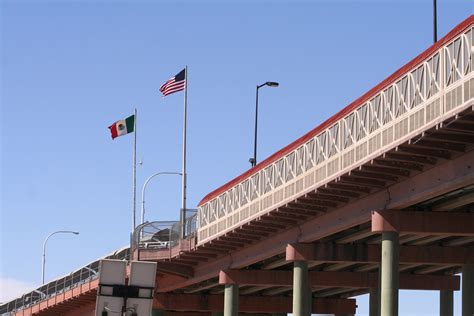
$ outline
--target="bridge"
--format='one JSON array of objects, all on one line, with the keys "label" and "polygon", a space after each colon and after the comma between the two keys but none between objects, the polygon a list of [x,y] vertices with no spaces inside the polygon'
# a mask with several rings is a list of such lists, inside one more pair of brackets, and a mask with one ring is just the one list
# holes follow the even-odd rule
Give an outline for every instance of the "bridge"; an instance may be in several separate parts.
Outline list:
[{"label": "bridge", "polygon": [[[436,43],[358,99],[320,125],[236,178],[205,196],[199,204],[196,214],[188,218],[187,238],[179,239],[180,223],[170,222],[145,223],[134,232],[132,249],[121,250],[122,256],[157,262],[156,289],[153,305],[155,315],[206,315],[223,312],[227,316],[243,313],[308,315],[313,312],[340,315],[357,315],[355,296],[370,293],[370,315],[398,315],[398,289],[439,291],[440,315],[453,315],[453,291],[462,290],[462,316],[474,314],[474,25],[474,16],[470,16]],[[1,306],[0,315],[90,315],[94,314],[98,267],[96,262]]]}]

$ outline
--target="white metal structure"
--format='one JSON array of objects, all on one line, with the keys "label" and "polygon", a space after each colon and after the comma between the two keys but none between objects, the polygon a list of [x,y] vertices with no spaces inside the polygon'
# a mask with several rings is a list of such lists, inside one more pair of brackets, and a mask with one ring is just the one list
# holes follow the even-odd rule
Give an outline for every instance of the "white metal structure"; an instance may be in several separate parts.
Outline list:
[{"label": "white metal structure", "polygon": [[316,189],[393,148],[434,127],[468,107],[473,106],[474,90],[473,55],[474,32],[472,22],[461,29],[455,29],[456,35],[448,34],[447,39],[439,42],[376,87],[365,96],[349,106],[337,115],[284,149],[275,159],[268,159],[232,186],[225,186],[226,190],[212,193],[201,202],[198,211],[198,244],[202,244],[276,208],[282,206],[300,196]]},{"label": "white metal structure", "polygon": [[132,309],[136,312],[138,316],[148,316],[152,314],[152,301],[155,284],[156,268],[156,263],[152,262],[146,262],[132,261],[130,264],[130,273],[129,286],[135,286],[140,287],[139,292],[138,298],[129,298],[127,301],[127,306]]},{"label": "white metal structure", "polygon": [[126,271],[127,262],[119,260],[112,260],[101,260],[100,263],[99,284],[99,288],[96,303],[96,316],[101,316],[103,311],[121,311],[124,303],[123,298],[113,296],[113,285],[125,285]]}]

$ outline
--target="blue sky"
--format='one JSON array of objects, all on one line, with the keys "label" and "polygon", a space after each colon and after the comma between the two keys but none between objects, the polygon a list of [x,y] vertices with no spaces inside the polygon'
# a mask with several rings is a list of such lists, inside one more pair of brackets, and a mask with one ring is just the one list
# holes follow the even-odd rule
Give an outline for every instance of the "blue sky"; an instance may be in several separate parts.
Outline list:
[{"label": "blue sky", "polygon": [[[261,89],[260,99],[258,158],[262,159],[300,136],[361,95],[432,44],[432,0],[396,1],[171,1],[5,1],[1,2],[1,258],[0,275],[2,299],[6,299],[6,284],[22,289],[40,285],[42,241],[50,232],[62,229],[79,230],[81,235],[58,235],[48,242],[47,281],[61,276],[128,243],[130,229],[132,146],[130,135],[111,140],[107,126],[133,113],[134,106],[138,108],[138,158],[144,162],[138,169],[139,190],[147,177],[158,171],[181,171],[182,93],[162,98],[158,91],[161,84],[185,66],[189,65],[188,124],[188,207],[194,207],[205,194],[248,169],[253,150],[255,86],[266,81],[278,81],[281,87]],[[147,194],[147,220],[177,220],[180,203],[180,179],[176,176],[157,177],[149,186]],[[469,0],[438,0],[439,36],[443,35],[473,12],[473,2]],[[438,312],[437,292],[401,292],[401,315],[432,315]],[[367,296],[359,301],[362,316],[367,310]]]}]

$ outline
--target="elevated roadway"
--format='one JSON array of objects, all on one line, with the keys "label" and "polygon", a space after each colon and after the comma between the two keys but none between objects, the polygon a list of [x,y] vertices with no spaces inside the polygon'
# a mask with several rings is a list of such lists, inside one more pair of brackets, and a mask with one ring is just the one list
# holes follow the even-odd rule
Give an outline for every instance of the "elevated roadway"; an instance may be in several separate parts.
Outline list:
[{"label": "elevated roadway", "polygon": [[[474,314],[474,113],[474,16],[470,16],[443,38],[365,94],[322,124],[238,177],[207,195],[199,204],[195,229],[184,239],[174,239],[172,230],[168,230],[169,239],[159,247],[148,247],[143,237],[146,225],[136,231],[131,255],[134,259],[158,262],[154,307],[157,313],[201,315],[224,311],[226,316],[244,313],[262,314],[291,312],[296,315],[315,313],[356,314],[355,296],[370,293],[370,315],[398,315],[398,289],[432,290],[440,293],[440,315],[453,315],[453,291],[461,290],[460,272],[462,276],[462,316]],[[26,304],[7,311],[17,315],[82,315],[93,311],[94,278],[85,285],[77,285],[68,291],[84,287],[85,293],[65,300],[58,294],[30,306]]]}]

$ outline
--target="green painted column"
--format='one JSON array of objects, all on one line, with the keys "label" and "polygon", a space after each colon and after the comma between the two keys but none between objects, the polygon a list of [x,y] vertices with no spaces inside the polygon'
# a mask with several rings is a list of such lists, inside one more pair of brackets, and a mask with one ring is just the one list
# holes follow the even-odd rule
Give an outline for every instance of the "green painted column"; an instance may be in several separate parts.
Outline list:
[{"label": "green painted column", "polygon": [[381,314],[381,290],[380,292],[381,286],[381,264],[379,264],[378,267],[378,280],[377,284],[378,288],[378,295],[377,308],[377,312],[376,316],[380,316]]},{"label": "green painted column", "polygon": [[474,316],[474,265],[472,264],[462,266],[462,316]]},{"label": "green painted column", "polygon": [[398,316],[398,302],[399,280],[399,236],[398,232],[383,232],[382,237],[381,271],[381,316]]},{"label": "green painted column", "polygon": [[369,298],[369,316],[378,316],[379,314],[379,292],[378,287],[376,287],[370,289]]},{"label": "green painted column", "polygon": [[285,313],[274,313],[270,315],[274,316],[286,316],[289,314]]},{"label": "green painted column", "polygon": [[224,313],[222,312],[212,312],[211,315],[214,316],[224,316]]},{"label": "green painted column", "polygon": [[225,286],[224,299],[224,316],[238,316],[239,294],[239,288],[237,284],[226,284]]},{"label": "green painted column", "polygon": [[312,307],[312,295],[310,286],[309,282],[308,267],[306,261],[294,261],[293,278],[293,316],[310,316]]},{"label": "green painted column", "polygon": [[165,316],[165,311],[161,310],[159,310],[153,309],[152,312],[152,316]]},{"label": "green painted column", "polygon": [[453,316],[453,291],[449,290],[441,290],[440,293],[440,316]]}]

